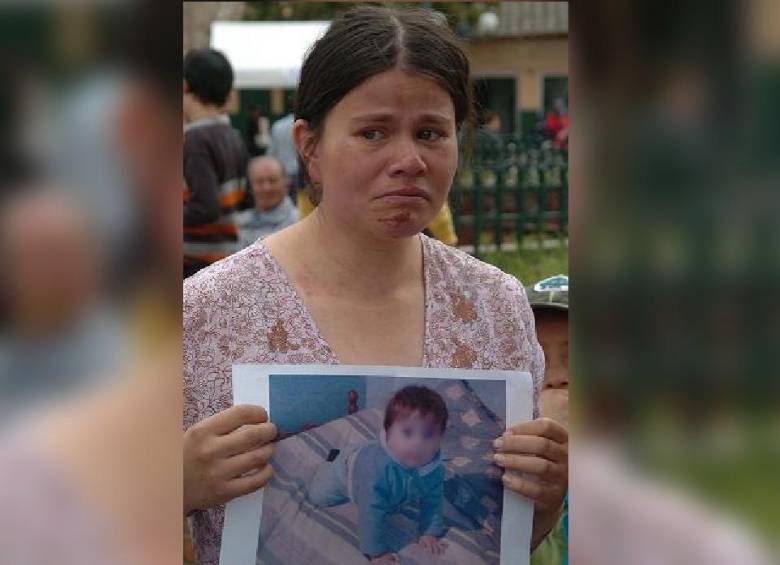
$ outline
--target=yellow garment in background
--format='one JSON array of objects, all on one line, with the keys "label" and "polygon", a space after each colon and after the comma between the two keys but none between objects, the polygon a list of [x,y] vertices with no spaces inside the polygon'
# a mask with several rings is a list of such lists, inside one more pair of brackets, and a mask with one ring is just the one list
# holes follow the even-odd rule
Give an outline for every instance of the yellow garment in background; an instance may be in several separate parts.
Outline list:
[{"label": "yellow garment in background", "polygon": [[[445,204],[437,215],[427,227],[427,228],[435,238],[448,245],[455,246],[458,242],[457,234],[455,233],[452,216],[448,203]],[[297,199],[298,219],[302,219],[311,213],[315,208],[307,196],[302,192],[298,192]]]},{"label": "yellow garment in background", "polygon": [[428,229],[435,238],[450,246],[455,246],[458,242],[458,238],[454,228],[452,216],[448,203],[446,201],[437,215],[428,226]]},{"label": "yellow garment in background", "polygon": [[315,208],[308,197],[303,191],[299,191],[297,195],[297,200],[298,220],[302,219],[309,215]]}]

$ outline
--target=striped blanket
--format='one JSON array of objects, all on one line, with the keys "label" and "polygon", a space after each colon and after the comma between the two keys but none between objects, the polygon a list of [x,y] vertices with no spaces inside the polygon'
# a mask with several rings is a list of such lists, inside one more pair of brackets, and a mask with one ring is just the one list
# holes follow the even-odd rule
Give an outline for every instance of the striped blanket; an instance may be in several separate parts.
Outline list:
[{"label": "striped blanket", "polygon": [[[444,555],[434,559],[415,543],[419,509],[410,503],[388,519],[387,538],[389,545],[397,550],[400,562],[405,565],[479,565],[499,563],[500,527],[503,493],[498,470],[492,463],[491,441],[503,431],[503,422],[487,410],[465,381],[442,381],[439,391],[447,402],[451,418],[441,447],[446,467],[444,514],[448,527],[444,540],[448,545]],[[272,463],[275,471],[274,480],[265,488],[257,563],[267,565],[342,565],[363,564],[368,561],[358,548],[357,508],[350,503],[328,508],[315,508],[306,499],[306,486],[331,449],[343,449],[349,445],[378,437],[383,415],[379,409],[366,409],[280,441],[276,446]]]}]

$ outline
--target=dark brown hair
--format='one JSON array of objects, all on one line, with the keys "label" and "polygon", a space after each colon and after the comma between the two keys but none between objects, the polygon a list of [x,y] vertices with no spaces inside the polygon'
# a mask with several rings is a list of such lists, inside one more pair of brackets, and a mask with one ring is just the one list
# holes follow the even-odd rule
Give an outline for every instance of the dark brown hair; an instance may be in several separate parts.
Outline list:
[{"label": "dark brown hair", "polygon": [[445,402],[438,393],[424,386],[407,386],[396,393],[387,405],[384,421],[384,428],[386,432],[398,417],[418,412],[424,418],[430,416],[439,426],[441,434],[445,431],[448,419],[448,411]]},{"label": "dark brown hair", "polygon": [[217,106],[224,105],[229,95],[233,84],[234,76],[232,66],[226,57],[219,51],[208,48],[190,50],[184,57],[183,74],[187,84],[187,88],[201,103]]},{"label": "dark brown hair", "polygon": [[[397,68],[426,75],[438,83],[451,97],[455,111],[456,125],[471,128],[474,122],[473,89],[470,80],[469,62],[456,37],[447,24],[443,14],[427,9],[397,9],[373,6],[362,6],[346,11],[334,20],[325,35],[313,45],[303,64],[293,110],[295,119],[305,119],[314,134],[312,143],[320,138],[322,125],[329,112],[346,94],[372,76]],[[305,183],[310,183],[304,159],[300,159],[300,169]],[[311,194],[315,205],[319,200],[319,194]]]}]

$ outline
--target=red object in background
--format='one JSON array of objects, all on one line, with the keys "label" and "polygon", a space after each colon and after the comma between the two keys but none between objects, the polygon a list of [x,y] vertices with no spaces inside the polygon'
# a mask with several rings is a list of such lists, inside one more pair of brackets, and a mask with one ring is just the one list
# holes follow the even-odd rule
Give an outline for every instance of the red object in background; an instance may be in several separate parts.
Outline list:
[{"label": "red object in background", "polygon": [[544,124],[544,130],[545,136],[551,139],[555,139],[562,130],[568,129],[569,123],[567,114],[560,114],[555,111],[551,111],[546,116]]},{"label": "red object in background", "polygon": [[559,149],[566,146],[568,139],[568,133],[569,125],[568,114],[560,114],[556,111],[551,111],[546,116],[544,124],[544,131],[545,137],[552,140],[555,147]]}]

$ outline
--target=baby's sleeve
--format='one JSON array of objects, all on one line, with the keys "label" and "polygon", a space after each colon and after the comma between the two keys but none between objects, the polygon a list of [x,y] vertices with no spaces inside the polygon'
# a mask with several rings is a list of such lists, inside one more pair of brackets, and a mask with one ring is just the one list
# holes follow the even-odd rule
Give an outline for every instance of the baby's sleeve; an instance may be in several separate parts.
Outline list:
[{"label": "baby's sleeve", "polygon": [[431,487],[421,499],[420,508],[420,520],[418,528],[419,535],[430,535],[438,538],[443,536],[446,531],[443,515],[443,488],[445,472],[444,468],[441,464],[432,474],[430,481]]},{"label": "baby's sleeve", "polygon": [[360,551],[369,556],[374,557],[390,551],[384,540],[384,533],[385,520],[388,510],[388,496],[381,480],[377,480],[371,488],[365,490],[356,500],[359,513],[359,529]]}]

